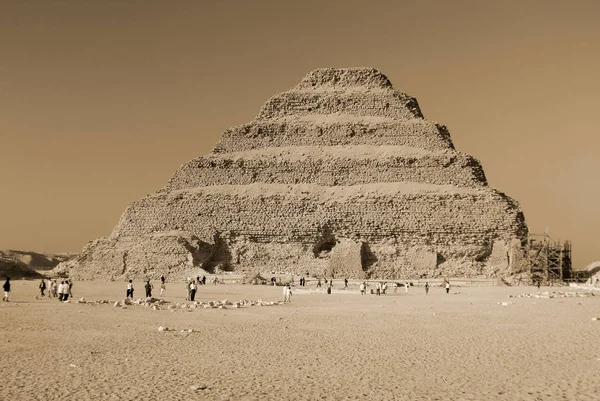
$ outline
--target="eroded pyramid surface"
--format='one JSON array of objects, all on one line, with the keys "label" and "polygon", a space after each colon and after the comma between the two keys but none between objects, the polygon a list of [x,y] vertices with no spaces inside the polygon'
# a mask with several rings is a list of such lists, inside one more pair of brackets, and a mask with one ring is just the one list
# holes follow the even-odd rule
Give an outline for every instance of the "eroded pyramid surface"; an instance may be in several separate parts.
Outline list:
[{"label": "eroded pyramid surface", "polygon": [[424,118],[416,99],[394,89],[388,79],[380,71],[371,68],[329,69],[311,71],[296,87],[269,99],[252,122],[225,131],[211,153],[181,165],[164,188],[129,205],[109,237],[90,242],[79,257],[61,266],[80,278],[108,277],[155,278],[163,274],[175,278],[215,271],[279,272],[343,277],[401,279],[436,277],[499,277],[510,274],[520,245],[526,238],[527,228],[520,208],[516,201],[489,187],[479,160],[455,150],[447,128]]}]

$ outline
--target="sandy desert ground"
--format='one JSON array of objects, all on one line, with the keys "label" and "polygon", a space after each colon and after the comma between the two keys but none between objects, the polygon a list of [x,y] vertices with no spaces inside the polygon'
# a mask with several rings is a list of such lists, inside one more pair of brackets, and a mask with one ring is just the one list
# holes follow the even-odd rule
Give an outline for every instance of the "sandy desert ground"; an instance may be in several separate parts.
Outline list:
[{"label": "sandy desert ground", "polygon": [[[0,304],[0,399],[7,400],[355,400],[600,400],[600,322],[591,319],[600,316],[600,296],[544,299],[530,298],[508,298],[509,294],[538,293],[537,287],[507,287],[453,288],[449,296],[440,288],[432,288],[427,297],[422,288],[411,288],[408,295],[401,289],[386,296],[360,295],[353,286],[350,291],[334,291],[333,295],[294,292],[291,304],[233,309],[154,309],[141,306],[117,308],[110,304],[61,304],[55,299],[35,300],[38,281],[13,281],[12,301]],[[282,300],[282,287],[219,284],[199,286],[198,300]],[[87,301],[124,299],[125,283],[77,282],[73,288],[76,301],[83,296]],[[167,302],[185,304],[184,283],[167,283]],[[136,298],[142,295],[142,282],[136,283]],[[557,286],[540,291],[569,291]],[[162,325],[175,330],[161,333],[157,329]],[[192,328],[194,332],[182,334],[180,330]]]}]

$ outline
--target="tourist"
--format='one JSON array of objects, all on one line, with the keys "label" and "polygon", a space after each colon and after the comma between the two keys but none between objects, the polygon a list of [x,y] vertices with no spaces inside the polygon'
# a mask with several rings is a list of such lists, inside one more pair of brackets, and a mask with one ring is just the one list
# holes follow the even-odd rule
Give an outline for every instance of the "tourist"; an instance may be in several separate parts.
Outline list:
[{"label": "tourist", "polygon": [[56,279],[52,279],[50,285],[50,292],[52,297],[56,297],[58,296],[57,289],[58,291],[58,287]]},{"label": "tourist", "polygon": [[150,281],[151,280],[147,280],[146,285],[145,283],[146,298],[152,297],[152,292],[151,294],[153,287]]},{"label": "tourist", "polygon": [[399,285],[398,284],[396,281],[393,285],[394,285],[394,291],[395,295],[397,293],[397,289]]},{"label": "tourist", "polygon": [[445,285],[446,293],[447,294],[449,294],[450,288],[450,284],[448,280]]},{"label": "tourist", "polygon": [[196,290],[196,285],[194,281],[192,281],[189,286],[190,288],[190,294],[189,292],[190,301],[194,301],[197,288]]},{"label": "tourist", "polygon": [[67,290],[67,295],[72,298],[73,296],[72,291],[73,283],[73,279],[69,279],[65,281],[68,287],[67,286],[68,292]]},{"label": "tourist", "polygon": [[365,295],[365,284],[363,281],[360,285],[360,289],[361,295]]},{"label": "tourist", "polygon": [[429,285],[427,281],[425,284],[425,289],[426,295],[428,295],[429,289]]},{"label": "tourist", "polygon": [[387,282],[384,282],[382,286],[382,294],[385,295],[386,295],[387,287],[388,287]]},{"label": "tourist", "polygon": [[134,288],[132,282],[131,278],[127,284],[126,297],[129,298],[133,299]]},{"label": "tourist", "polygon": [[165,279],[164,275],[165,274],[161,275],[161,283],[165,283]]},{"label": "tourist", "polygon": [[161,282],[160,293],[160,297],[162,298],[166,289],[166,286],[164,281]]},{"label": "tourist", "polygon": [[63,297],[62,301],[65,302],[68,300],[70,293],[70,285],[68,280],[66,280],[63,286]]},{"label": "tourist", "polygon": [[348,288],[348,279],[346,278],[344,279],[345,287],[347,290]]},{"label": "tourist", "polygon": [[409,289],[409,282],[406,282],[405,285],[405,293],[408,293]]},{"label": "tourist", "polygon": [[205,285],[206,283],[206,277],[207,276],[203,275],[202,280],[202,285]]},{"label": "tourist", "polygon": [[376,294],[377,296],[381,295],[381,284],[379,281],[376,285]]},{"label": "tourist", "polygon": [[39,288],[41,293],[41,297],[44,297],[45,294],[44,293],[46,288],[46,284],[44,279],[41,279],[41,281],[39,285]]},{"label": "tourist", "polygon": [[317,282],[316,288],[317,286],[317,288],[321,288],[322,285],[320,277]]},{"label": "tourist", "polygon": [[3,301],[8,302],[9,302],[9,295],[11,286],[10,281],[10,277],[7,277],[3,287],[4,294]]},{"label": "tourist", "polygon": [[58,286],[58,298],[61,303],[63,301],[64,291],[64,280],[61,280],[60,284]]},{"label": "tourist", "polygon": [[291,286],[289,283],[286,287],[285,285],[283,292],[284,296],[284,303],[290,303],[291,301],[291,294],[292,296]]},{"label": "tourist", "polygon": [[186,301],[192,300],[191,299],[191,285],[193,281],[192,280],[188,280],[187,283],[187,294]]}]

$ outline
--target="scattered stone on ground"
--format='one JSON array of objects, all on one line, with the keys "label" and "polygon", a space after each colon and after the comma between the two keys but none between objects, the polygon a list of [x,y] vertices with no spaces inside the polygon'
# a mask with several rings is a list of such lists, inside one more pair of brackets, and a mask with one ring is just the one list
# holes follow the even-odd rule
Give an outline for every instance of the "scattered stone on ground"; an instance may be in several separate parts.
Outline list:
[{"label": "scattered stone on ground", "polygon": [[539,298],[543,299],[556,298],[560,298],[583,297],[592,297],[596,295],[592,292],[551,292],[545,291],[547,292],[533,293],[528,293],[517,295],[509,295],[508,298]]}]

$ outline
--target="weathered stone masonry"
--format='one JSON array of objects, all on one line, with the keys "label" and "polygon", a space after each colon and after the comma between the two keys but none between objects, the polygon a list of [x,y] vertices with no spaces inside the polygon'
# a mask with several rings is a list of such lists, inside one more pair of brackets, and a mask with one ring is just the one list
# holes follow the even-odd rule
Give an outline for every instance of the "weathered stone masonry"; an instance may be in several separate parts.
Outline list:
[{"label": "weathered stone masonry", "polygon": [[89,243],[80,256],[62,266],[81,278],[102,277],[157,277],[163,274],[177,278],[203,270],[308,272],[315,275],[404,279],[427,277],[497,277],[510,275],[514,258],[527,234],[523,213],[515,201],[488,186],[482,167],[476,159],[455,150],[446,128],[423,118],[416,99],[394,90],[386,77],[373,68],[314,70],[293,89],[269,100],[253,122],[226,131],[211,153],[184,164],[164,188],[130,205],[109,237]]}]

